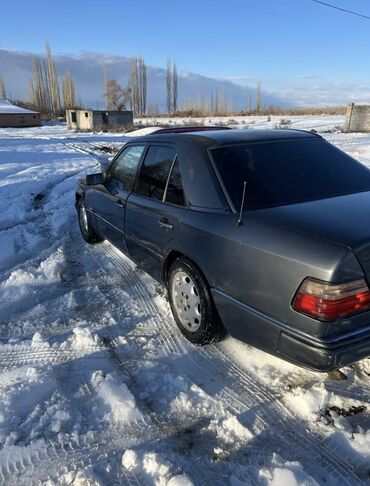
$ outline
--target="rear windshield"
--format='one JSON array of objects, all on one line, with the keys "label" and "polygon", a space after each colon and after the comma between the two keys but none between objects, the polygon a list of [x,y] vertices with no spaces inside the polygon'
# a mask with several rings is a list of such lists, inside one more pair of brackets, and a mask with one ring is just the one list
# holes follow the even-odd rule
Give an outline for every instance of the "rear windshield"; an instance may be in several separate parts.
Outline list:
[{"label": "rear windshield", "polygon": [[319,139],[308,140],[269,142],[257,144],[245,144],[215,148],[211,152],[220,175],[230,198],[236,209],[240,208],[244,180],[247,184],[246,188],[245,209],[256,209],[303,202],[370,190],[370,170],[326,141]]}]

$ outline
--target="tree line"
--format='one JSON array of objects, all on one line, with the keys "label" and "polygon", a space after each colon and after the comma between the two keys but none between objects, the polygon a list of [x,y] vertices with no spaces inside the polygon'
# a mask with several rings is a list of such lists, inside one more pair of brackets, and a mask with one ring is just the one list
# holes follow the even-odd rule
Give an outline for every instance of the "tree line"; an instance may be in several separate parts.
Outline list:
[{"label": "tree line", "polygon": [[[74,109],[81,107],[81,103],[77,102],[77,97],[74,80],[70,71],[63,73],[61,78],[62,82],[60,87],[56,65],[51,52],[50,46],[46,42],[45,57],[34,57],[32,63],[32,77],[29,83],[28,102],[32,107],[43,114],[60,115],[67,109]],[[155,105],[147,106],[147,67],[142,57],[132,57],[130,65],[130,72],[126,86],[119,84],[117,80],[109,77],[108,68],[104,69],[104,96],[106,110],[121,110],[131,109],[135,116],[159,115],[159,108]],[[206,97],[199,95],[197,99],[184,100],[181,113],[225,114],[234,111],[231,101],[225,98],[223,91],[218,91]],[[176,62],[168,58],[166,72],[166,107],[168,115],[173,115],[179,112],[178,97],[178,76]],[[264,106],[261,87],[258,83],[253,101],[249,89],[247,96],[247,110],[251,110],[254,103],[256,113],[262,111]],[[6,87],[3,79],[0,75],[0,98],[6,98]]]}]

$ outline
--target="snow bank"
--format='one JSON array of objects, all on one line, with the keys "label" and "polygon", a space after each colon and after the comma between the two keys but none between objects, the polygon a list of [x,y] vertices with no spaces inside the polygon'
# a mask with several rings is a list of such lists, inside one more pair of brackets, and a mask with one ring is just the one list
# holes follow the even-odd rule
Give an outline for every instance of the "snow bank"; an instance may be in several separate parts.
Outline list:
[{"label": "snow bank", "polygon": [[[55,390],[56,384],[53,376],[49,370],[42,371],[35,368],[23,368],[15,381],[9,385],[5,385],[0,386],[0,444],[4,445],[8,447],[18,443],[19,437],[17,426],[26,418],[28,414],[36,411],[40,403],[50,398]],[[29,431],[28,440],[38,438],[38,431],[41,424],[35,423]],[[45,432],[41,426],[43,431],[42,435],[45,436]],[[54,414],[50,414],[50,420]],[[27,438],[23,436],[23,441]]]},{"label": "snow bank", "polygon": [[306,473],[300,463],[285,461],[276,454],[274,454],[271,463],[271,467],[262,469],[260,472],[260,477],[261,483],[270,486],[319,486],[317,482]]},{"label": "snow bank", "polygon": [[168,460],[163,458],[159,453],[151,452],[140,454],[133,450],[127,449],[122,456],[122,466],[129,471],[140,471],[146,473],[153,481],[156,486],[194,486],[194,484],[186,474],[174,474],[170,472],[174,469],[174,465]]},{"label": "snow bank", "polygon": [[64,253],[62,249],[58,249],[57,251],[44,260],[35,268],[21,269],[13,271],[7,279],[1,285],[4,298],[11,298],[18,294],[22,295],[29,292],[29,286],[34,286],[42,284],[50,284],[58,282],[61,280],[61,275],[66,265]]},{"label": "snow bank", "polygon": [[133,450],[128,449],[123,454],[121,462],[123,467],[128,470],[131,471],[135,470],[139,465],[139,461],[137,453]]},{"label": "snow bank", "polygon": [[91,384],[97,389],[98,395],[106,407],[105,411],[107,420],[113,418],[116,422],[125,423],[133,423],[143,419],[141,412],[138,409],[133,395],[124,383],[111,374],[105,376],[100,370],[93,373]]},{"label": "snow bank", "polygon": [[67,338],[64,342],[60,344],[60,349],[71,349],[78,350],[86,348],[92,348],[101,346],[101,341],[97,335],[92,333],[88,327],[83,327],[88,325],[86,322],[82,321],[78,324],[82,327],[76,327],[72,330],[72,335]]}]

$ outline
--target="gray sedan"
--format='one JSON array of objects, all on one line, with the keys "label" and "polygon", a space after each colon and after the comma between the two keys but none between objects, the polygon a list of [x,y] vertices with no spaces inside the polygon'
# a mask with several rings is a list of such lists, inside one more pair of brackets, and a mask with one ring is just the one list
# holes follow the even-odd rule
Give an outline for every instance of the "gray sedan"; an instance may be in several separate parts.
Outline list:
[{"label": "gray sedan", "polygon": [[368,282],[370,274],[370,170],[315,134],[291,130],[209,130],[183,133],[160,133],[133,140],[126,144],[103,173],[89,175],[77,184],[76,203],[82,236],[91,244],[108,239],[147,272],[167,285],[174,318],[181,332],[194,344],[203,345],[221,340],[227,332],[236,338],[289,361],[320,371],[334,370],[370,354],[370,292]]}]

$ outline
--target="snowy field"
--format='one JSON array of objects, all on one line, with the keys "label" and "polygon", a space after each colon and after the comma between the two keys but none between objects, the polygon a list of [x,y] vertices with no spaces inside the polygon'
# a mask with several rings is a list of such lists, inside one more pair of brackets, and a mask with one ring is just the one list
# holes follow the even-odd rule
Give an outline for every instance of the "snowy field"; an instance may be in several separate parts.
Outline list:
[{"label": "snowy field", "polygon": [[[108,243],[89,247],[80,237],[74,207],[74,189],[76,180],[87,172],[94,172],[109,156],[102,147],[119,147],[126,139],[120,134],[87,134],[68,132],[64,125],[29,129],[0,129],[0,485],[166,485],[170,486],[211,485],[343,485],[370,484],[370,359],[344,369],[349,379],[345,381],[331,381],[324,375],[303,370],[229,338],[217,345],[197,348],[188,343],[177,329],[171,316],[165,290]],[[290,117],[290,128],[316,129],[330,141],[370,166],[370,135],[341,134],[337,128],[344,123],[343,117]],[[240,128],[278,126],[282,117],[252,117],[235,121]]]}]

